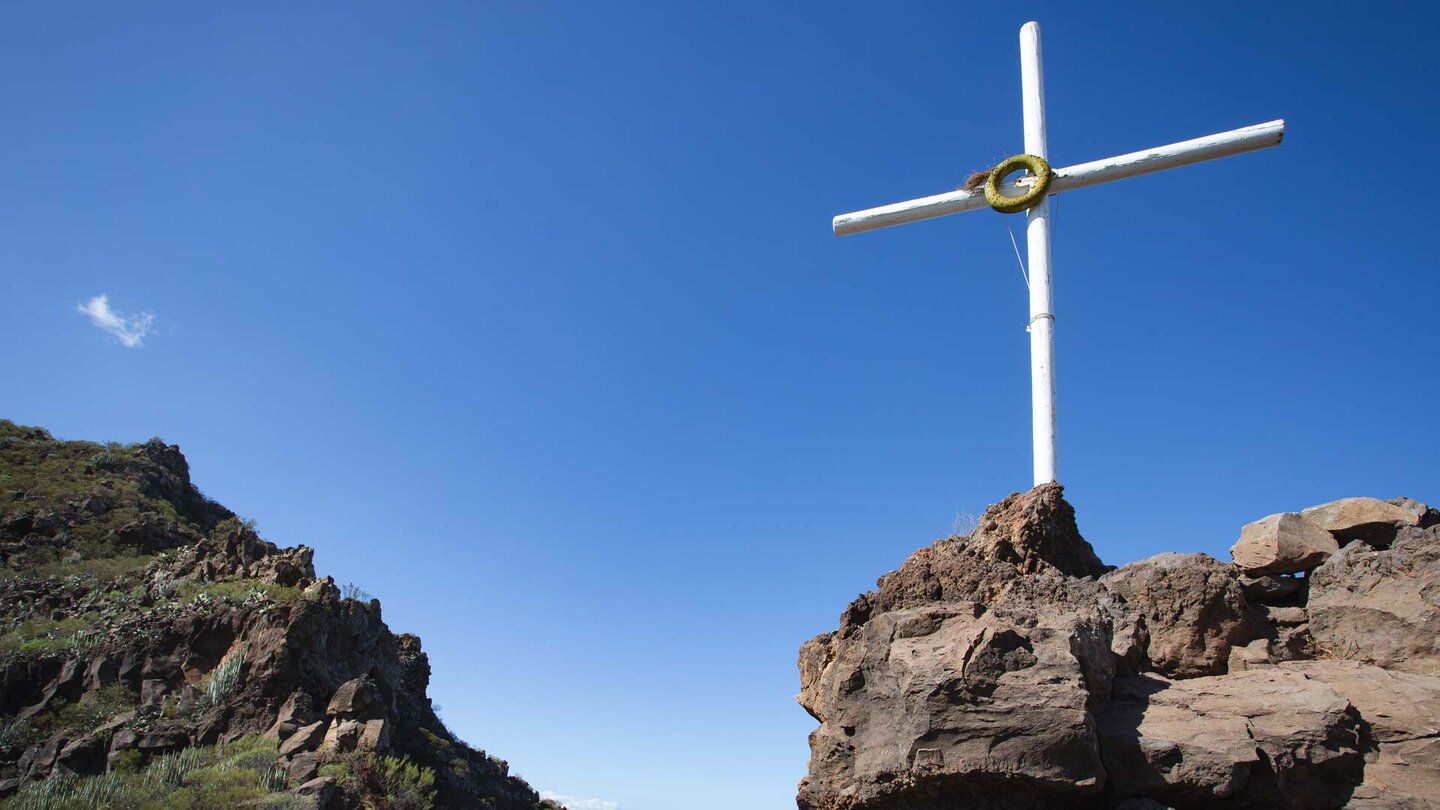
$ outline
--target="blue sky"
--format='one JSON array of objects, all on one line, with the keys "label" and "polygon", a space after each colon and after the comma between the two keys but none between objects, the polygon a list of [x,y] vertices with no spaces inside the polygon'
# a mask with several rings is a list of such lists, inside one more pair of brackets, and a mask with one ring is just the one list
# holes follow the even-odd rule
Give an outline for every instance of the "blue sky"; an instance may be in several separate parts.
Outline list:
[{"label": "blue sky", "polygon": [[[179,442],[202,490],[252,519],[271,541],[315,546],[319,569],[380,596],[391,628],[419,633],[435,667],[431,691],[452,728],[545,790],[646,810],[792,807],[813,723],[796,704],[795,650],[909,552],[1030,481],[1026,293],[1002,217],[987,210],[840,240],[828,232],[833,214],[941,191],[1021,148],[1017,28],[1029,18],[1043,23],[1052,163],[1065,165],[1283,117],[1289,134],[1280,148],[1059,196],[1054,250],[1061,479],[1101,557],[1117,564],[1171,549],[1223,555],[1245,521],[1351,494],[1438,500],[1434,227],[1436,10],[1404,4],[1175,4],[628,4],[364,3],[7,5],[0,12],[0,333],[7,348],[2,415],[74,438]],[[127,347],[77,309],[102,293],[115,317],[154,314],[140,345]]]}]

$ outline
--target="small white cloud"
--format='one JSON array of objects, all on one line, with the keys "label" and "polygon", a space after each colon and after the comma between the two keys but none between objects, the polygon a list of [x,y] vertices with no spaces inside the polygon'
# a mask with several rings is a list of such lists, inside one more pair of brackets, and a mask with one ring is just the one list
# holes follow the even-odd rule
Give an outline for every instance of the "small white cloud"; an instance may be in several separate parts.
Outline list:
[{"label": "small white cloud", "polygon": [[116,337],[126,348],[135,348],[142,347],[144,338],[151,332],[155,319],[154,313],[146,311],[129,314],[117,312],[110,308],[107,294],[100,294],[77,306],[79,312],[89,317],[94,325]]},{"label": "small white cloud", "polygon": [[541,799],[547,799],[558,803],[571,810],[620,810],[619,802],[590,798],[580,798],[558,794],[548,791],[540,791]]}]

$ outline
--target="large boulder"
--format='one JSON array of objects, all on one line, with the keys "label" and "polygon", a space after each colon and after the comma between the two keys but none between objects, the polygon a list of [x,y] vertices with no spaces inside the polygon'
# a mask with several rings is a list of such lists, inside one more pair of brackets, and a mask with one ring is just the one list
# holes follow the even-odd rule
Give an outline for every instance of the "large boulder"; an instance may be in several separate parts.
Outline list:
[{"label": "large boulder", "polygon": [[1357,787],[1348,807],[1378,810],[1398,810],[1402,808],[1440,808],[1440,678],[1392,671],[1352,661],[1323,660],[1285,663],[1280,667],[1325,684],[1347,699],[1360,714],[1366,761],[1362,786]]},{"label": "large boulder", "polygon": [[1100,792],[1105,778],[1093,721],[1109,692],[1116,662],[1108,595],[1090,576],[1106,570],[1075,528],[1073,514],[1056,484],[1011,497],[987,510],[971,537],[945,539],[912,554],[898,570],[881,578],[877,592],[862,595],[842,614],[840,629],[811,640],[800,650],[801,704],[822,724],[810,735],[812,758],[797,801],[802,810],[895,810],[941,806],[962,795],[976,807],[1017,810],[1047,804],[1063,805]]},{"label": "large boulder", "polygon": [[1355,786],[1361,783],[1364,766],[1361,721],[1348,701],[1334,689],[1301,673],[1271,668],[1173,682],[1154,675],[1115,679],[1111,702],[1098,721],[1110,794],[1117,798],[1144,797],[1180,808],[1289,808],[1296,810],[1343,807]]},{"label": "large boulder", "polygon": [[1104,780],[1092,712],[1103,700],[1110,681],[1091,675],[1110,658],[1108,626],[1098,613],[994,609],[972,601],[903,609],[873,617],[848,638],[832,638],[832,656],[815,677],[813,663],[804,668],[816,679],[804,685],[802,700],[822,725],[811,736],[812,759],[798,798],[800,808],[919,808],[933,803],[938,795],[968,795],[982,807],[1021,808],[1043,799],[1056,801],[1099,792]]},{"label": "large boulder", "polygon": [[1361,541],[1352,542],[1310,576],[1310,594],[1307,606],[1311,634],[1322,657],[1359,660],[1403,671],[1440,674],[1440,525],[1426,529],[1411,526],[1400,529],[1387,549],[1377,549]]},{"label": "large boulder", "polygon": [[1170,677],[1183,678],[1224,673],[1233,646],[1246,644],[1258,635],[1258,628],[1233,567],[1206,555],[1166,553],[1123,566],[1102,578],[1103,585],[1123,598],[1131,609],[1143,617],[1148,631],[1148,659],[1155,670]]},{"label": "large boulder", "polygon": [[1243,526],[1238,541],[1230,548],[1234,563],[1250,576],[1304,572],[1315,568],[1340,548],[1335,538],[1325,529],[1298,513],[1277,513]]},{"label": "large boulder", "polygon": [[1379,548],[1387,547],[1394,539],[1398,530],[1406,526],[1418,526],[1425,512],[1369,497],[1351,497],[1304,509],[1301,514],[1309,521],[1329,532],[1341,543],[1359,539]]}]

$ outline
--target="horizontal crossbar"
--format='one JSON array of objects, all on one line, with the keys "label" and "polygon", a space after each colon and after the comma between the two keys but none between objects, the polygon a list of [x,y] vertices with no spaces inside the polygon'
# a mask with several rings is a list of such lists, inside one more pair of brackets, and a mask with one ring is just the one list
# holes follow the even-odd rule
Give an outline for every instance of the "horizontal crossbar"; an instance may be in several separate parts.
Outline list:
[{"label": "horizontal crossbar", "polygon": [[[1284,135],[1284,120],[1277,120],[1239,129],[1059,169],[1055,171],[1050,190],[1052,194],[1146,174],[1279,145]],[[983,189],[959,190],[836,216],[832,224],[835,235],[841,236],[983,208],[986,204]],[[1002,185],[1002,192],[1014,196],[1023,191],[1014,179]]]}]

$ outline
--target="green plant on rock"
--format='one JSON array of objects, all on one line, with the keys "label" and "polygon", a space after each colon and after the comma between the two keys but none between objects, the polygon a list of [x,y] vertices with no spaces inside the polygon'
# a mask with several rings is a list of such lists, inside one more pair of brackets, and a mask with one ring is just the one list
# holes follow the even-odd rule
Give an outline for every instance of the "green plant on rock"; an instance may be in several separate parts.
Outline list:
[{"label": "green plant on rock", "polygon": [[420,810],[431,807],[434,794],[435,770],[415,764],[405,757],[396,757],[381,755],[372,759],[370,771],[372,777],[385,796],[389,806],[398,810]]},{"label": "green plant on rock", "polygon": [[0,717],[0,748],[6,747],[23,739],[27,729],[25,721],[12,718]]},{"label": "green plant on rock", "polygon": [[259,810],[316,810],[316,803],[313,798],[289,793],[279,793],[260,800],[255,806]]},{"label": "green plant on rock", "polygon": [[124,711],[134,708],[138,699],[136,692],[121,684],[116,684],[85,695],[78,702],[70,703],[58,699],[50,710],[35,715],[20,723],[16,723],[13,732],[16,742],[37,744],[62,731],[83,734],[91,732]]},{"label": "green plant on rock", "polygon": [[213,706],[220,705],[232,693],[239,682],[245,657],[243,647],[227,655],[206,678],[203,689],[204,698],[208,705]]},{"label": "green plant on rock", "polygon": [[362,589],[356,583],[350,582],[342,586],[341,590],[342,598],[354,600],[369,603],[374,597],[370,593]]},{"label": "green plant on rock", "polygon": [[213,808],[263,807],[272,810],[315,810],[313,802],[284,793],[285,787],[275,774],[276,741],[263,735],[253,735],[225,745],[186,749],[155,758],[148,767],[136,770],[139,754],[128,760],[112,758],[110,772],[102,776],[78,777],[61,772],[46,780],[31,783],[2,805],[7,810],[96,810],[101,807],[122,810],[209,810]]},{"label": "green plant on rock", "polygon": [[194,747],[157,757],[144,771],[144,783],[147,788],[156,789],[181,786],[189,773],[201,767],[200,751]]}]

